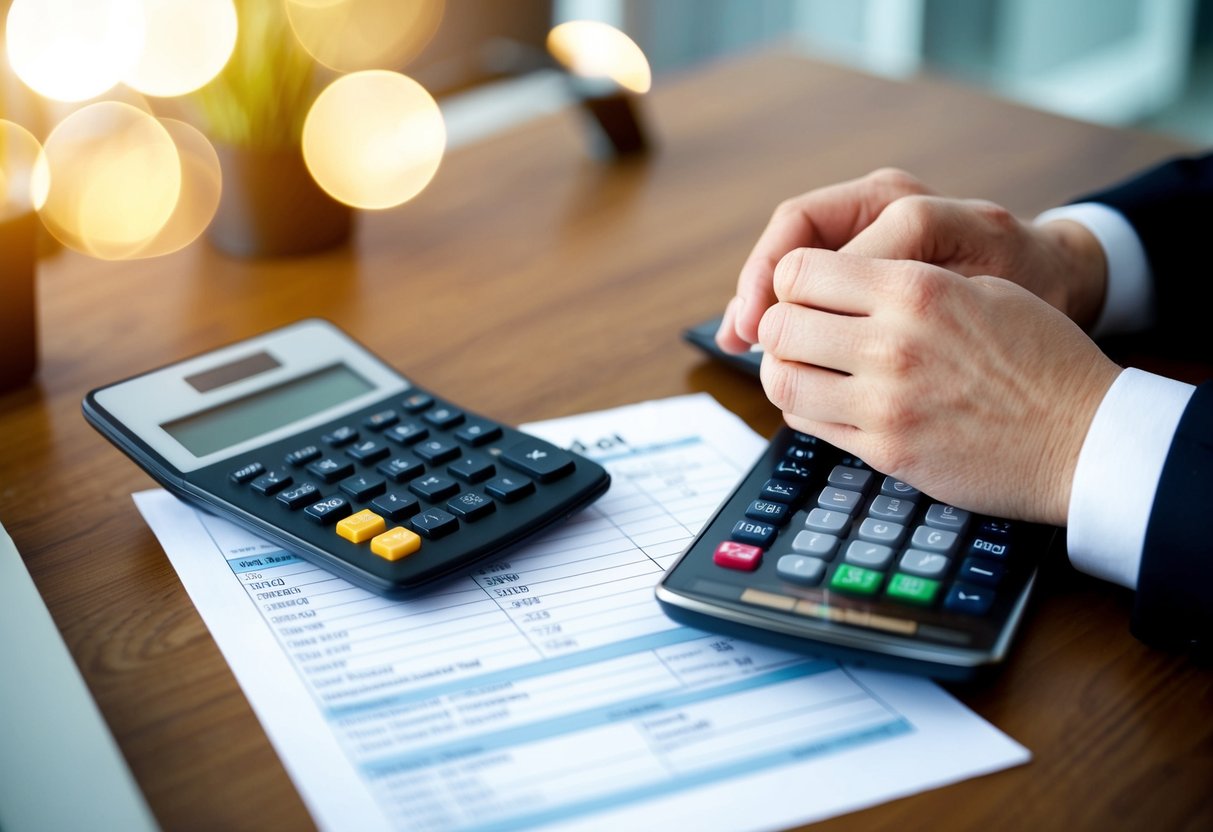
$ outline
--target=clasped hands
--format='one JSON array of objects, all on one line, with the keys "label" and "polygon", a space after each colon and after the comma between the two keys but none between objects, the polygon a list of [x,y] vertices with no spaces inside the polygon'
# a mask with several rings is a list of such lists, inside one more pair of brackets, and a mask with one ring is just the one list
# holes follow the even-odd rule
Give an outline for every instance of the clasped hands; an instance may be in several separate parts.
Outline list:
[{"label": "clasped hands", "polygon": [[759,343],[764,350],[760,377],[767,395],[793,428],[814,434],[942,501],[998,516],[1064,525],[1079,451],[1096,410],[1121,369],[1086,335],[1102,309],[1108,273],[1101,245],[1081,224],[1064,220],[1034,226],[990,202],[942,197],[903,170],[881,169],[861,178],[811,191],[780,204],[741,270],[736,296],[728,304],[716,341],[725,351],[742,352]]}]

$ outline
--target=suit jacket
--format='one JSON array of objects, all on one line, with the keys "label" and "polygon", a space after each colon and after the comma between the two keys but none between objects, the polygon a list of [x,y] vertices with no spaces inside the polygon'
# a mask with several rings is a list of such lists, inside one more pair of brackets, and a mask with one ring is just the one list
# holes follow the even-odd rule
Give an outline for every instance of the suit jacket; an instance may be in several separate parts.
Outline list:
[{"label": "suit jacket", "polygon": [[[1165,461],[1149,518],[1135,596],[1132,630],[1140,640],[1164,648],[1213,652],[1213,379],[1198,386],[1178,425]],[[1213,340],[1205,333],[1210,324],[1209,306],[1197,297],[1211,270],[1209,238],[1213,228],[1213,153],[1171,160],[1082,200],[1100,202],[1120,211],[1134,227],[1143,245],[1154,277],[1158,317],[1155,329],[1164,341],[1180,343],[1201,361],[1213,361]]]}]

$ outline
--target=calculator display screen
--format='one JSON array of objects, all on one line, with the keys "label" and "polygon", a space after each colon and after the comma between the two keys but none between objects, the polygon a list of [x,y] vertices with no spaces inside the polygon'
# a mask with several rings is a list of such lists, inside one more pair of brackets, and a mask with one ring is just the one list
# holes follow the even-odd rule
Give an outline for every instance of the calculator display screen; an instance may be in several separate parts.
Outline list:
[{"label": "calculator display screen", "polygon": [[219,406],[165,423],[161,427],[187,450],[197,457],[202,457],[304,418],[373,390],[375,386],[344,364],[335,364]]}]

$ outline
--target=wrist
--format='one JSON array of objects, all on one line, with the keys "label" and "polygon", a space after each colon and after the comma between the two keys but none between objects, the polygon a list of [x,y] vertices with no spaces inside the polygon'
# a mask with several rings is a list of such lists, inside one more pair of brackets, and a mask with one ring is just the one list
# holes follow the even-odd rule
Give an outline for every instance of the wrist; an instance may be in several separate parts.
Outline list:
[{"label": "wrist", "polygon": [[1085,331],[1090,331],[1100,317],[1107,291],[1108,277],[1107,257],[1099,240],[1084,224],[1068,219],[1057,219],[1040,224],[1037,228],[1059,260],[1063,278],[1061,282],[1064,293],[1060,308]]}]

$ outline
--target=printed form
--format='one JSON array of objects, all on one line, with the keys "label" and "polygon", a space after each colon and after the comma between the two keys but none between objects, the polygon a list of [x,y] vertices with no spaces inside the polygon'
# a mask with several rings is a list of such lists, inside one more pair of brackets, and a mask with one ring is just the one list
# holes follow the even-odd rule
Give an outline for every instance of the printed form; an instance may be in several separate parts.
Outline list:
[{"label": "printed form", "polygon": [[361,590],[217,517],[193,509],[160,489],[134,495],[247,696],[318,826],[326,830],[489,830],[663,828],[676,823],[700,830],[767,830],[796,825],[1028,761],[1028,753],[928,680],[846,667],[676,625],[661,612],[653,586],[760,453],[765,441],[704,393],[530,425],[523,429],[599,460],[612,474],[611,490],[594,505],[498,562],[489,562],[417,600],[393,601]]}]

